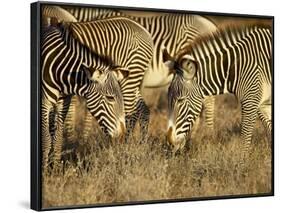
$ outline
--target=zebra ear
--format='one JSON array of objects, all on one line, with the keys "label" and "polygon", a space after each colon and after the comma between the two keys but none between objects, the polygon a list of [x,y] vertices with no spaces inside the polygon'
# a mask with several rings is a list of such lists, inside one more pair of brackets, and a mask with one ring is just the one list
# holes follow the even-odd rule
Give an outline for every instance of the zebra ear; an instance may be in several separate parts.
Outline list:
[{"label": "zebra ear", "polygon": [[162,50],[162,54],[163,62],[169,70],[169,74],[173,74],[174,72],[174,67],[175,63],[174,59],[168,52],[166,48],[163,48]]},{"label": "zebra ear", "polygon": [[120,81],[128,77],[129,75],[129,70],[127,68],[119,67],[115,67],[113,70],[113,72],[115,75],[118,81]]},{"label": "zebra ear", "polygon": [[184,55],[181,60],[180,63],[180,65],[183,70],[183,77],[187,80],[192,80],[194,77],[198,66],[198,62],[195,59],[195,58],[189,55]]},{"label": "zebra ear", "polygon": [[96,70],[82,66],[82,69],[85,73],[89,80],[96,82],[102,82],[103,80],[104,75],[100,70]]}]

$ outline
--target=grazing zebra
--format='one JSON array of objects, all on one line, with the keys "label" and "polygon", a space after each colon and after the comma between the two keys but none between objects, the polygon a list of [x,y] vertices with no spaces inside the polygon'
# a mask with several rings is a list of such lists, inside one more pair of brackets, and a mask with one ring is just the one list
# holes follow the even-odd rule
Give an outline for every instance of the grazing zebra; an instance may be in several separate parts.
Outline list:
[{"label": "grazing zebra", "polygon": [[[123,17],[117,17],[113,18],[109,18],[90,22],[78,23],[80,22],[72,23],[68,23],[69,27],[76,39],[93,51],[101,55],[111,58],[114,63],[127,68],[129,74],[127,78],[120,82],[124,101],[124,107],[126,115],[127,135],[126,139],[134,128],[137,121],[140,121],[142,140],[146,140],[149,118],[149,109],[146,105],[140,93],[140,89],[144,74],[148,67],[152,58],[153,50],[153,44],[149,34],[141,25],[130,19]],[[50,11],[52,7],[48,6],[48,11]],[[74,113],[76,111],[70,110]]]},{"label": "grazing zebra", "polygon": [[134,128],[137,121],[140,121],[141,131],[141,141],[146,140],[149,120],[149,110],[144,101],[140,92],[141,85],[144,75],[147,70],[152,59],[153,49],[153,44],[149,34],[141,25],[130,19],[122,17],[117,17],[113,18],[109,18],[90,22],[74,23],[70,23],[69,27],[76,39],[91,50],[101,55],[106,56],[112,59],[114,63],[126,68],[129,72],[128,77],[120,81],[121,89],[124,101],[124,107],[126,115],[127,137],[129,136]]},{"label": "grazing zebra", "polygon": [[[113,10],[109,9],[72,7],[62,7],[79,21],[85,21],[102,19],[107,17],[116,16],[126,16],[140,23],[150,34],[152,38],[154,46],[153,53],[153,59],[147,72],[145,73],[142,88],[143,92],[151,92],[153,88],[157,88],[161,87],[165,90],[166,86],[172,81],[172,74],[171,76],[163,61],[161,52],[164,46],[169,53],[173,55],[182,49],[186,48],[189,44],[199,36],[201,36],[206,33],[214,32],[218,29],[215,24],[206,18],[197,15],[177,14],[164,14],[149,16],[135,16],[129,15],[124,11]],[[210,130],[214,130],[214,108],[215,98],[210,96],[205,99],[206,123]],[[159,95],[152,92],[153,98],[149,95],[145,100],[151,100],[153,104],[158,103]]]},{"label": "grazing zebra", "polygon": [[176,150],[183,146],[197,117],[201,111],[203,99],[207,96],[229,93],[233,93],[241,103],[241,138],[243,142],[242,154],[243,160],[248,152],[255,123],[257,116],[259,117],[270,135],[271,131],[271,106],[272,72],[272,39],[271,26],[254,25],[236,26],[232,25],[221,29],[215,33],[204,36],[198,39],[184,50],[178,53],[175,58],[171,57],[164,49],[163,54],[164,59],[169,67],[170,71],[175,73],[168,92],[169,114],[169,120],[167,136],[168,142],[172,144]]},{"label": "grazing zebra", "polygon": [[[42,123],[42,140],[43,162],[44,167],[48,166],[49,154],[53,141],[54,157],[55,166],[58,163],[61,157],[63,130],[63,125],[71,99],[72,95],[78,95],[84,97],[87,103],[87,107],[91,113],[97,120],[103,132],[112,137],[117,137],[122,136],[125,132],[125,119],[123,98],[118,80],[120,80],[128,74],[124,68],[117,66],[109,59],[91,51],[75,39],[73,37],[70,30],[66,27],[57,28],[51,27],[46,29],[42,36],[41,56],[42,58],[42,89],[41,93],[42,101],[41,115]],[[55,133],[52,134],[52,130],[55,125]]]}]

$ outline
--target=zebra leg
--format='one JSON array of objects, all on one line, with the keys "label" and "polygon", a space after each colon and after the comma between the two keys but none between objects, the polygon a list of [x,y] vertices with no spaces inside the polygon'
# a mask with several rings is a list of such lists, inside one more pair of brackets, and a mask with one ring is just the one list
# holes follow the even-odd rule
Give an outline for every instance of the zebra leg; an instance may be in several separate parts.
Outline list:
[{"label": "zebra leg", "polygon": [[56,114],[55,108],[54,106],[52,110],[50,110],[49,117],[49,130],[52,141],[53,139],[56,128],[56,117],[57,119]]},{"label": "zebra leg", "polygon": [[258,115],[267,131],[267,134],[270,139],[271,137],[272,130],[271,113],[271,103],[266,103],[268,104],[262,104],[259,109],[258,111]]},{"label": "zebra leg", "polygon": [[140,98],[138,106],[139,109],[137,110],[139,113],[140,124],[141,138],[141,142],[147,142],[148,136],[148,128],[150,115],[150,111],[148,107],[142,98],[141,100]]},{"label": "zebra leg", "polygon": [[85,114],[84,126],[83,133],[83,141],[86,142],[87,142],[90,133],[92,128],[92,117],[93,119],[92,115],[88,109],[86,109]]},{"label": "zebra leg", "polygon": [[67,115],[65,121],[65,130],[66,136],[68,141],[73,142],[75,141],[76,137],[75,125],[76,117],[77,98],[77,96],[73,96],[71,101]]},{"label": "zebra leg", "polygon": [[42,103],[41,116],[41,120],[42,130],[41,128],[42,134],[42,152],[43,154],[42,159],[43,169],[45,170],[48,166],[49,155],[51,148],[52,142],[52,138],[50,132],[50,113],[53,109],[53,106],[51,102],[50,102],[45,98],[43,98]]},{"label": "zebra leg", "polygon": [[66,117],[66,115],[68,111],[71,100],[71,96],[67,96],[60,99],[57,104],[57,120],[56,124],[57,126],[54,138],[54,168],[58,168],[58,166],[60,162],[62,153],[63,137],[63,133],[64,121]]},{"label": "zebra leg", "polygon": [[147,141],[148,132],[148,128],[150,113],[150,111],[148,107],[145,103],[143,99],[141,98],[138,102],[134,113],[131,115],[126,116],[126,126],[127,130],[125,138],[126,143],[127,142],[133,131],[135,127],[137,121],[139,120],[140,124],[141,138],[142,143]]},{"label": "zebra leg", "polygon": [[125,119],[126,123],[126,128],[127,130],[125,136],[125,142],[128,142],[130,138],[132,135],[132,133],[135,127],[137,121],[139,117],[139,112],[134,112],[134,113],[130,115],[126,115]]},{"label": "zebra leg", "polygon": [[208,96],[210,97],[206,97],[204,101],[205,111],[206,115],[205,119],[206,117],[206,123],[208,128],[213,132],[214,128],[214,116],[215,100],[215,96]]},{"label": "zebra leg", "polygon": [[[192,134],[197,135],[198,133],[199,125],[200,127],[204,121],[203,120],[203,112],[205,112],[205,118],[208,130],[207,133],[212,132],[206,136],[210,137],[214,137],[214,112],[215,96],[209,96],[204,99],[204,110],[201,111],[200,115],[196,120],[192,128]],[[201,132],[199,133],[200,135],[201,133]]]},{"label": "zebra leg", "polygon": [[257,111],[258,107],[256,103],[255,105],[255,99],[253,98],[246,98],[246,101],[241,102],[242,113],[241,126],[241,138],[243,143],[242,148],[242,161],[240,161],[240,164],[243,164],[243,161],[246,160],[246,157],[249,156],[249,150],[251,143],[252,136],[257,115]]}]

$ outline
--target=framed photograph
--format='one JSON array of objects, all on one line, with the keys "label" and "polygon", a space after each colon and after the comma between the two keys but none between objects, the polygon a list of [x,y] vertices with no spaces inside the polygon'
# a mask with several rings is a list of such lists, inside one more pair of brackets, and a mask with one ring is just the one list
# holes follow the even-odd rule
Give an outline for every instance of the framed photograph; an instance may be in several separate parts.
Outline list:
[{"label": "framed photograph", "polygon": [[264,196],[274,196],[274,140],[273,136],[274,92],[274,16],[266,16],[171,10],[47,2],[31,3],[31,208],[35,210],[44,210],[140,204]]}]

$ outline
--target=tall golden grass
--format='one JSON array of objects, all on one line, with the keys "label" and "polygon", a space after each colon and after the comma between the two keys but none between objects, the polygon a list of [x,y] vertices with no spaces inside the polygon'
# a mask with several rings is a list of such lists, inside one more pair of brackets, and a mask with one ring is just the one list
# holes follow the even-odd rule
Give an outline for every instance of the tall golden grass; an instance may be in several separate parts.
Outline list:
[{"label": "tall golden grass", "polygon": [[[217,97],[217,106],[215,122],[215,132],[209,132],[204,123],[204,116],[196,132],[193,132],[191,143],[180,153],[174,156],[170,152],[166,144],[165,133],[167,122],[165,107],[156,111],[151,112],[151,120],[149,128],[149,139],[147,143],[139,143],[137,129],[134,138],[128,143],[113,143],[107,147],[101,146],[104,142],[94,121],[91,131],[87,140],[83,140],[83,104],[79,109],[76,124],[76,133],[77,137],[73,144],[65,141],[64,168],[54,173],[49,172],[43,173],[43,207],[54,207],[72,205],[99,204],[134,201],[144,201],[164,199],[189,198],[199,197],[267,193],[272,190],[271,179],[271,143],[260,121],[256,123],[249,157],[245,161],[243,170],[237,165],[241,156],[239,139],[240,125],[240,110],[234,98],[229,96]],[[165,105],[165,100],[160,104]]]}]

